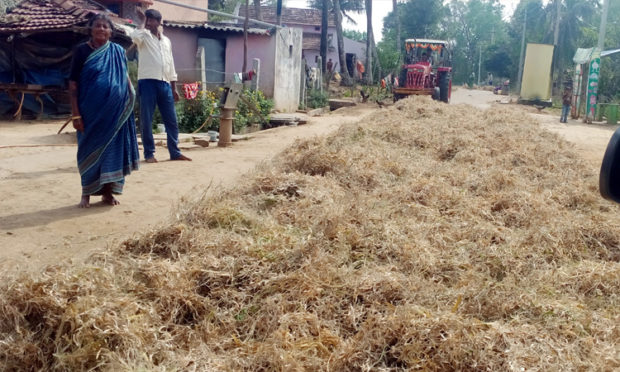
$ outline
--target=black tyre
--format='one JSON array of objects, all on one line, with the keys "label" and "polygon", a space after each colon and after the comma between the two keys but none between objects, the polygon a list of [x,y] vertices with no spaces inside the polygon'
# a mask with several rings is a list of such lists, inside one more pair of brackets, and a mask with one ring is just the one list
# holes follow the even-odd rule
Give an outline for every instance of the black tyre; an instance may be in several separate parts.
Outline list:
[{"label": "black tyre", "polygon": [[407,70],[406,68],[402,68],[400,72],[398,77],[399,81],[398,80],[399,87],[405,87],[406,85],[407,74]]},{"label": "black tyre", "polygon": [[448,103],[450,98],[450,74],[449,72],[445,72],[440,74],[439,79],[439,91],[440,89],[439,97],[442,102]]}]

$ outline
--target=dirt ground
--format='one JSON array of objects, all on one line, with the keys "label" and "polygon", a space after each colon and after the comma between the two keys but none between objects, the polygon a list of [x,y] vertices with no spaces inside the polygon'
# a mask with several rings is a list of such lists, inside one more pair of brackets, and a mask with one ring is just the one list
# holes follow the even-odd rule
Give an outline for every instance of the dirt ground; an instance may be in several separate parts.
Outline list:
[{"label": "dirt ground", "polygon": [[[296,140],[330,133],[343,124],[360,120],[375,110],[381,110],[375,103],[338,110],[318,117],[310,117],[307,124],[291,127],[285,126],[251,134],[248,140],[235,142],[232,147],[220,148],[213,142],[210,147],[186,149],[185,154],[193,158],[192,162],[167,162],[167,149],[158,146],[156,154],[160,162],[156,164],[141,163],[141,169],[127,177],[123,195],[119,196],[120,205],[113,207],[101,204],[98,197],[91,200],[92,207],[88,209],[77,208],[81,190],[76,164],[75,132],[71,129],[56,134],[64,121],[0,122],[0,188],[2,197],[0,215],[0,270],[36,270],[68,259],[79,262],[94,252],[115,244],[135,234],[139,234],[173,217],[175,204],[183,197],[196,197],[203,193],[233,186],[241,177],[260,163],[269,160]],[[557,115],[539,113],[535,108],[513,105],[523,110],[523,120],[537,120],[546,129],[559,134],[574,144],[577,150],[597,171],[609,139],[617,126],[601,125],[588,125],[569,119],[569,124],[561,124]],[[483,110],[507,103],[508,97],[495,95],[487,91],[455,89],[451,104],[471,104]]]}]

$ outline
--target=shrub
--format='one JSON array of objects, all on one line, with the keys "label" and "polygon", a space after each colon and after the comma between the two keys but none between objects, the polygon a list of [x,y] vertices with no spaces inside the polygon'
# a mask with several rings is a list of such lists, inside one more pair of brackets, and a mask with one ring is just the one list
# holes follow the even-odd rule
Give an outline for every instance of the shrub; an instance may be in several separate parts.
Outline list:
[{"label": "shrub", "polygon": [[261,91],[255,90],[244,89],[242,93],[243,99],[239,99],[234,117],[233,129],[234,133],[242,133],[249,125],[258,123],[262,124],[268,122],[270,113],[273,106],[273,102],[271,99],[267,99]]},{"label": "shrub", "polygon": [[[195,99],[182,99],[182,107],[180,111],[179,126],[180,132],[190,133],[201,127],[205,121],[209,119],[213,115],[219,115],[219,98],[214,91],[200,91]],[[212,119],[210,124],[205,126],[200,130],[203,132],[210,130],[219,130],[219,120]]]},{"label": "shrub", "polygon": [[329,97],[327,92],[316,89],[312,89],[308,91],[308,107],[313,108],[318,108],[327,106]]}]

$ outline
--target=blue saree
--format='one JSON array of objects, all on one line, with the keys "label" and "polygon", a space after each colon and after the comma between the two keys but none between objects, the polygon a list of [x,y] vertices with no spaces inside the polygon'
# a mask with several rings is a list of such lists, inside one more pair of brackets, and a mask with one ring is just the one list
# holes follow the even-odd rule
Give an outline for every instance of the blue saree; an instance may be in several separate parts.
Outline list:
[{"label": "blue saree", "polygon": [[80,75],[78,89],[78,103],[84,126],[84,132],[77,132],[78,146],[77,160],[79,172],[81,177],[82,195],[100,195],[104,184],[111,184],[112,193],[117,194],[123,193],[124,177],[139,167],[139,155],[133,111],[135,93],[128,83],[128,75],[125,51],[120,45],[108,41],[106,44],[95,50],[86,59]]}]

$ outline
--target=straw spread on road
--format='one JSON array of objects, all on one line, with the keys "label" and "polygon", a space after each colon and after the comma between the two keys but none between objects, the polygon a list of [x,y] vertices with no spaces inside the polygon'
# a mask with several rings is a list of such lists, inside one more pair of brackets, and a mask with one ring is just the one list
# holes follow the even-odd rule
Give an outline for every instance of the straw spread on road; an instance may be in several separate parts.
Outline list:
[{"label": "straw spread on road", "polygon": [[180,201],[174,220],[93,257],[85,264],[50,266],[42,274],[3,278],[0,282],[0,363],[3,370],[392,370],[396,369],[453,370],[618,370],[620,366],[620,243],[619,208],[598,196],[598,170],[582,161],[569,143],[542,129],[516,109],[498,108],[482,111],[463,105],[447,105],[422,97],[411,97],[330,135],[297,142],[271,163],[260,166],[236,187],[213,196]]}]

